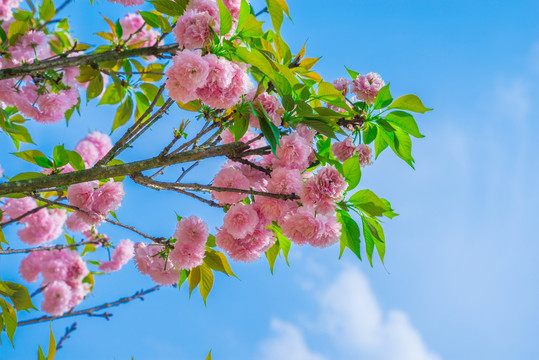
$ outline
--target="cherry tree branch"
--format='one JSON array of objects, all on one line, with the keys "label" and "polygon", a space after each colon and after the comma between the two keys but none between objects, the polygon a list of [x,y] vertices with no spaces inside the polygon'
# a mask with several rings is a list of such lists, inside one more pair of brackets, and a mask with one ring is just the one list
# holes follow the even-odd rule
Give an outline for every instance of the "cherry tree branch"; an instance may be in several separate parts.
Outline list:
[{"label": "cherry tree branch", "polygon": [[161,46],[154,46],[125,50],[112,50],[104,52],[88,54],[71,57],[60,58],[49,60],[41,61],[16,67],[0,69],[0,80],[29,75],[36,75],[51,70],[62,68],[84,65],[96,64],[101,62],[112,61],[135,57],[146,56],[158,56],[162,54],[170,54],[175,55],[178,49],[178,44],[172,44]]},{"label": "cherry tree branch", "polygon": [[222,156],[237,157],[252,155],[262,155],[267,154],[269,147],[265,147],[247,151],[248,145],[241,143],[232,143],[218,146],[214,146],[207,148],[195,148],[189,151],[182,152],[162,157],[156,157],[144,160],[118,165],[102,167],[95,167],[88,169],[78,171],[4,183],[0,183],[0,196],[15,193],[29,193],[38,191],[41,189],[58,187],[96,180],[104,179],[129,175],[151,169],[159,168],[167,165],[171,165]]},{"label": "cherry tree branch", "polygon": [[66,327],[65,333],[64,334],[57,344],[56,346],[56,350],[58,350],[62,348],[64,341],[65,341],[70,338],[71,333],[75,331],[77,328],[77,322],[74,322],[70,327]]},{"label": "cherry tree branch", "polygon": [[185,190],[209,192],[213,191],[222,192],[230,192],[264,196],[274,198],[286,200],[295,200],[299,199],[299,196],[292,194],[279,194],[253,190],[249,189],[243,189],[220,187],[190,183],[191,184],[183,183],[172,183],[157,181],[138,173],[130,175],[130,176],[135,183],[158,190],[171,190],[175,191],[179,189],[185,191]]},{"label": "cherry tree branch", "polygon": [[108,320],[113,314],[107,312],[99,314],[96,314],[96,312],[112,307],[118,306],[136,299],[144,300],[143,296],[144,296],[157,290],[162,286],[157,285],[149,289],[138,291],[133,295],[129,297],[125,297],[117,300],[113,302],[107,303],[101,305],[86,309],[77,311],[72,311],[59,316],[44,316],[28,320],[18,322],[17,326],[22,326],[65,318],[77,316],[86,315],[92,317],[102,317]]},{"label": "cherry tree branch", "polygon": [[43,251],[60,250],[68,248],[74,248],[85,245],[104,245],[110,242],[106,239],[100,238],[102,239],[96,239],[72,244],[60,245],[44,246],[32,248],[24,249],[12,249],[0,250],[0,255],[9,255],[13,254],[30,253],[32,252]]}]

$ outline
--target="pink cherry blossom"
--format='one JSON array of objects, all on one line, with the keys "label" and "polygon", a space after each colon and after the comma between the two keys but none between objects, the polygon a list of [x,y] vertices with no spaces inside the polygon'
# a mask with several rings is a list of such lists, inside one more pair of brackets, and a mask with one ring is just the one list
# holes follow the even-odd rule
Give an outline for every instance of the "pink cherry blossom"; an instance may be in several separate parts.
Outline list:
[{"label": "pink cherry blossom", "polygon": [[237,239],[225,230],[220,230],[216,236],[216,244],[222,249],[227,252],[230,257],[235,261],[248,262],[253,262],[260,258],[261,254],[274,244],[276,240],[271,231],[258,227],[253,233],[241,239]]},{"label": "pink cherry blossom", "polygon": [[308,128],[306,125],[302,124],[298,124],[296,130],[299,136],[306,140],[307,144],[312,144],[313,139],[316,135],[316,131]]},{"label": "pink cherry blossom", "polygon": [[111,2],[118,3],[123,5],[127,7],[132,6],[138,5],[142,5],[144,2],[144,0],[108,0]]},{"label": "pink cherry blossom", "polygon": [[42,310],[47,313],[53,316],[59,316],[66,312],[70,309],[71,289],[69,285],[62,281],[54,281],[45,288],[43,292],[44,300],[42,304]]},{"label": "pink cherry blossom", "polygon": [[[188,50],[193,50],[204,47],[209,40],[210,40],[211,34],[209,27],[216,21],[207,11],[200,12],[195,10],[188,10],[176,21],[176,26],[173,31],[176,40],[180,47],[184,47]],[[220,29],[215,29],[216,33]]]},{"label": "pink cherry blossom", "polygon": [[78,232],[83,233],[88,231],[93,227],[90,225],[82,219],[76,214],[72,214],[67,218],[66,225],[68,229],[74,232]]},{"label": "pink cherry blossom", "polygon": [[177,225],[177,229],[173,236],[178,240],[174,245],[174,249],[170,253],[169,257],[176,267],[189,270],[202,264],[205,253],[205,245],[209,234],[207,224],[201,219],[191,215],[190,217],[181,219],[181,220]]},{"label": "pink cherry blossom", "polygon": [[285,214],[285,213],[289,208],[287,205],[285,200],[270,197],[266,196],[255,196],[255,201],[254,205],[256,210],[266,219],[270,221],[275,221]]},{"label": "pink cherry blossom", "polygon": [[189,51],[185,50],[177,53],[173,60],[173,65],[167,71],[165,75],[167,76],[166,85],[170,97],[177,101],[185,103],[194,100],[198,98],[196,91],[207,83],[210,67],[206,59],[201,57],[200,51]]},{"label": "pink cherry blossom", "polygon": [[[279,101],[275,96],[270,95],[266,92],[262,92],[254,101],[256,103],[260,102],[260,103],[267,114],[269,115],[270,119],[274,125],[279,126],[282,124],[282,116],[285,111],[283,107]],[[258,117],[250,116],[250,126],[256,128],[260,128]]]},{"label": "pink cherry blossom", "polygon": [[17,8],[18,7],[21,0],[2,0],[0,3],[0,20],[6,21],[11,19],[13,15],[12,10],[13,8]]},{"label": "pink cherry blossom", "polygon": [[301,171],[305,170],[309,165],[313,158],[314,154],[311,144],[308,143],[305,138],[299,136],[297,131],[285,136],[280,139],[280,146],[276,150],[276,158],[273,159],[273,167],[285,167],[291,169],[297,169]]},{"label": "pink cherry blossom", "polygon": [[75,148],[75,152],[79,153],[85,162],[87,167],[91,167],[92,166],[109,152],[112,148],[112,142],[109,136],[105,134],[96,131],[89,134],[78,143]]},{"label": "pink cherry blossom", "polygon": [[123,183],[119,182],[109,181],[102,186],[94,192],[93,199],[94,200],[91,209],[93,211],[106,216],[108,212],[117,210],[120,206],[125,195],[123,188]]},{"label": "pink cherry blossom", "polygon": [[66,210],[62,209],[48,209],[44,208],[28,216],[26,222],[26,227],[18,231],[18,234],[21,240],[26,243],[32,245],[37,245],[54,240],[60,236],[63,232],[62,228],[67,218]]},{"label": "pink cherry blossom", "polygon": [[[218,172],[215,177],[212,185],[215,187],[231,188],[238,189],[243,189],[247,190],[249,187],[249,179],[246,178],[241,171],[235,168],[225,167]],[[213,190],[211,195],[213,199],[217,200],[221,204],[232,204],[244,199],[247,195],[243,193]]]},{"label": "pink cherry blossom", "polygon": [[385,84],[380,75],[376,73],[371,72],[366,75],[359,74],[352,84],[351,88],[351,92],[355,94],[359,100],[366,102],[368,104],[373,104],[375,99],[378,92]]},{"label": "pink cherry blossom", "polygon": [[272,170],[271,177],[268,181],[267,188],[268,192],[272,193],[283,194],[299,194],[300,189],[302,184],[302,179],[300,171],[296,169],[279,168]]},{"label": "pink cherry blossom", "polygon": [[340,162],[344,162],[350,158],[355,154],[356,150],[356,146],[355,146],[351,137],[347,137],[344,141],[332,144],[332,150],[335,156]]},{"label": "pink cherry blossom", "polygon": [[[19,217],[36,208],[37,206],[36,202],[33,198],[29,197],[26,197],[18,199],[12,198],[7,199],[3,208],[4,216],[8,216],[9,218],[14,219]],[[28,219],[25,217],[18,221],[20,223],[26,222]]]},{"label": "pink cherry blossom", "polygon": [[224,219],[223,229],[236,238],[239,239],[253,234],[259,222],[258,214],[252,204],[247,205],[242,203],[238,203],[231,206]]},{"label": "pink cherry blossom", "polygon": [[137,267],[142,274],[149,275],[152,279],[155,282],[162,285],[169,286],[177,283],[180,277],[181,269],[176,268],[170,259],[165,260],[163,256],[158,255],[163,249],[163,245],[154,244],[148,245],[144,243],[137,243],[135,246],[135,263]]},{"label": "pink cherry blossom", "polygon": [[348,88],[352,82],[349,80],[343,78],[339,78],[335,80],[334,79],[333,84],[336,90],[342,91],[342,92],[345,97],[348,93]]},{"label": "pink cherry blossom", "polygon": [[134,255],[134,243],[128,239],[124,239],[119,242],[111,256],[111,260],[104,262],[100,263],[99,269],[106,272],[118,271],[132,259]]},{"label": "pink cherry blossom", "polygon": [[323,226],[323,231],[319,234],[320,236],[313,238],[309,240],[309,244],[313,246],[322,248],[330,246],[336,243],[340,240],[342,227],[335,216],[328,216],[318,215],[317,218],[322,222]]},{"label": "pink cherry blossom", "polygon": [[193,243],[198,246],[205,246],[209,233],[207,224],[201,219],[195,216],[191,216],[187,218],[183,218],[177,223],[177,228],[173,236],[175,239],[179,240],[183,239],[187,242]]},{"label": "pink cherry blossom", "polygon": [[364,144],[360,144],[357,148],[358,156],[360,165],[363,167],[367,166],[372,164],[371,157],[372,150],[368,145]]},{"label": "pink cherry blossom", "polygon": [[95,200],[95,191],[99,186],[99,181],[89,181],[91,182],[86,182],[72,185],[68,187],[68,191],[67,198],[70,204],[82,210],[91,211],[93,204]]},{"label": "pink cherry blossom", "polygon": [[186,11],[194,10],[200,12],[207,12],[211,16],[218,22],[219,20],[219,12],[218,5],[216,0],[190,0],[186,8]]},{"label": "pink cherry blossom", "polygon": [[33,252],[23,259],[20,264],[19,271],[23,279],[29,282],[34,282],[37,280],[38,276],[41,271],[41,252]]},{"label": "pink cherry blossom", "polygon": [[319,237],[323,229],[324,229],[323,224],[315,215],[312,209],[305,207],[301,207],[294,212],[284,216],[284,217],[279,223],[283,231],[283,234],[296,244],[303,245]]}]

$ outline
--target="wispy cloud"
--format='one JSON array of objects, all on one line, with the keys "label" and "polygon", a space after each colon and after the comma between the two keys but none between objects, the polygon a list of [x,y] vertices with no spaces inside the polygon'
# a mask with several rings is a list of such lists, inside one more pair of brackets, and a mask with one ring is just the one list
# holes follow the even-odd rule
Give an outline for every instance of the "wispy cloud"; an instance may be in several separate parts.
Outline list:
[{"label": "wispy cloud", "polygon": [[297,359],[322,360],[327,358],[323,355],[310,350],[307,344],[314,344],[317,336],[324,336],[324,352],[328,358],[359,358],[366,360],[440,360],[441,357],[427,349],[421,335],[411,323],[406,313],[396,310],[384,311],[372,290],[366,277],[355,267],[350,266],[337,275],[332,283],[309,292],[317,306],[315,314],[300,313],[297,318],[312,318],[315,324],[296,324],[275,320],[271,322],[272,335],[260,344],[259,349],[262,359]]}]

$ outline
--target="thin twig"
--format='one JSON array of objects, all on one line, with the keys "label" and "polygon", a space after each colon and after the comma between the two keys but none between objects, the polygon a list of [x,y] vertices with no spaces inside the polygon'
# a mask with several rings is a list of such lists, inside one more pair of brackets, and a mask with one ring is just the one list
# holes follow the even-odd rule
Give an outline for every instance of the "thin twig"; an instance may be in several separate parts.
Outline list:
[{"label": "thin twig", "polygon": [[179,183],[190,171],[200,163],[200,161],[197,161],[188,168],[186,169],[181,168],[183,169],[182,173],[178,178],[176,181],[176,183]]},{"label": "thin twig", "polygon": [[177,190],[177,189],[184,190],[210,192],[214,191],[219,192],[231,192],[248,194],[253,195],[257,195],[280,199],[287,200],[295,200],[299,199],[299,196],[292,194],[281,194],[271,193],[247,189],[229,188],[212,186],[210,185],[204,185],[192,183],[188,184],[184,183],[171,183],[156,181],[139,173],[130,175],[133,181],[144,186],[156,189]]},{"label": "thin twig", "polygon": [[30,215],[35,213],[44,208],[46,208],[50,205],[44,205],[35,208],[23,214],[18,217],[14,218],[2,223],[0,223],[0,228],[3,228],[8,225],[12,223],[17,222]]},{"label": "thin twig", "polygon": [[113,315],[107,312],[100,314],[95,314],[95,312],[108,308],[118,306],[136,299],[144,300],[143,296],[148,294],[157,290],[162,286],[157,285],[149,289],[138,291],[133,295],[129,297],[125,297],[113,302],[107,303],[101,305],[86,309],[77,311],[72,311],[62,315],[58,316],[44,316],[20,322],[16,325],[22,326],[65,318],[83,315],[87,315],[93,317],[102,317],[108,320]]},{"label": "thin twig", "polygon": [[57,344],[56,346],[56,350],[58,350],[62,348],[64,341],[65,341],[70,338],[71,333],[75,331],[77,328],[77,322],[74,322],[70,327],[66,327],[65,333],[64,334]]},{"label": "thin twig", "polygon": [[102,239],[97,239],[80,242],[71,244],[61,245],[53,245],[37,247],[33,248],[21,249],[12,249],[0,250],[0,255],[6,255],[26,253],[41,251],[62,250],[62,249],[75,248],[80,246],[89,245],[104,245],[109,243],[107,239],[100,238]]}]

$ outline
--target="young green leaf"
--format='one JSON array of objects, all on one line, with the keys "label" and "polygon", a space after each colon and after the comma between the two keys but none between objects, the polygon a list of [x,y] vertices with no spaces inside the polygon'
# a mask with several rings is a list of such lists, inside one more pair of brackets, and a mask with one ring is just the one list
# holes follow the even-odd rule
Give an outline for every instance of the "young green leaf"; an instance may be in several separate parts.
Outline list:
[{"label": "young green leaf", "polygon": [[420,113],[424,113],[433,110],[425,107],[419,97],[410,93],[409,95],[405,95],[398,98],[387,108],[390,109],[397,109],[410,111]]}]

